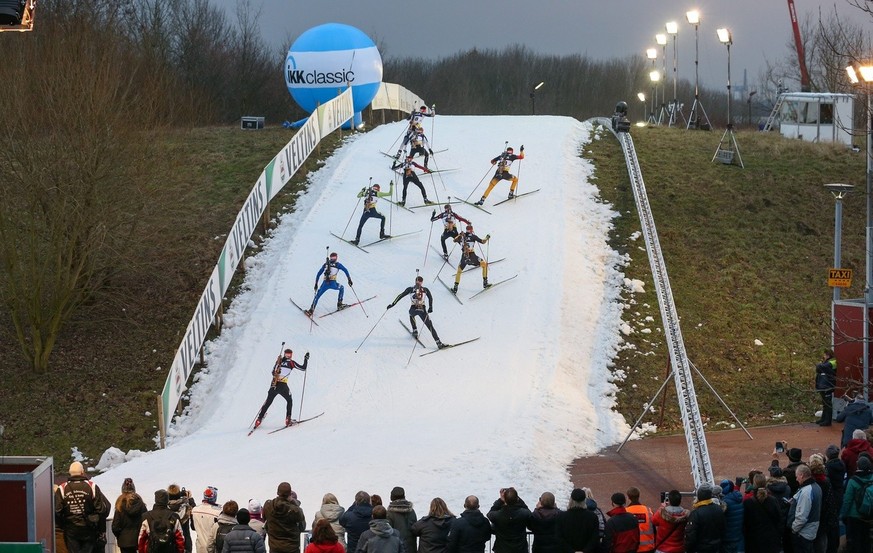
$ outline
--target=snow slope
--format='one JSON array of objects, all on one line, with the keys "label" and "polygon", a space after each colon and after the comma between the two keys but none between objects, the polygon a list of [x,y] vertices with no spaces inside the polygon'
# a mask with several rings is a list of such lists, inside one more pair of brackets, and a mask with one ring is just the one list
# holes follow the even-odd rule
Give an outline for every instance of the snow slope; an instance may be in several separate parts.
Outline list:
[{"label": "snow slope", "polygon": [[[526,158],[511,168],[520,178],[519,193],[541,187],[541,192],[496,207],[492,204],[506,197],[509,182],[499,183],[484,205],[492,214],[458,203],[454,210],[474,223],[477,234],[493,236],[482,252],[492,259],[508,258],[489,269],[492,283],[518,273],[518,278],[470,300],[482,287],[480,270],[463,274],[457,303],[435,278],[443,262],[427,244],[438,246],[441,224],[431,225],[429,207],[410,213],[380,199],[379,210],[389,217],[388,233],[421,230],[417,234],[373,245],[368,254],[329,235],[330,231],[352,238],[362,209],[355,195],[372,178],[387,190],[391,160],[378,152],[395,152],[405,124],[390,124],[352,137],[311,179],[311,185],[256,256],[247,260],[246,291],[233,300],[222,336],[207,345],[208,365],[192,389],[190,410],[174,427],[167,449],[128,458],[95,479],[112,499],[130,475],[150,506],[154,490],[175,482],[199,493],[209,484],[219,488],[219,501],[273,498],[278,482],[290,481],[310,522],[325,492],[333,492],[346,507],[359,489],[388,498],[392,486],[403,486],[423,517],[432,498],[440,496],[459,514],[466,494],[477,494],[486,506],[502,487],[513,485],[530,505],[547,489],[564,502],[571,491],[567,464],[622,439],[629,426],[612,408],[614,388],[607,368],[621,342],[621,259],[606,243],[614,211],[599,199],[590,164],[579,157],[581,148],[594,137],[591,125],[566,117],[439,116],[424,125],[434,149],[450,148],[432,161],[431,168],[458,169],[422,177],[432,200],[455,196],[478,199],[494,170],[488,161],[501,152],[506,140],[517,150],[524,143]],[[413,281],[419,268],[434,296],[433,322],[446,344],[480,336],[476,342],[423,357],[397,319],[408,321],[408,297],[388,312],[385,307]],[[327,246],[351,272],[355,289],[346,288],[345,301],[377,295],[372,302],[311,323],[287,298],[307,307]],[[294,415],[326,414],[298,427],[268,435],[282,424],[285,401],[277,397],[261,428],[248,438],[246,433],[268,390],[271,368],[284,340],[298,359],[311,352],[309,372],[296,371],[289,383],[294,399]],[[325,293],[315,315],[335,309],[336,292]],[[364,228],[362,243],[378,239],[378,221],[370,220]],[[414,184],[407,193],[410,206],[423,203]],[[447,266],[439,273],[450,283],[455,268]],[[422,341],[433,348],[431,336],[423,330]]]}]

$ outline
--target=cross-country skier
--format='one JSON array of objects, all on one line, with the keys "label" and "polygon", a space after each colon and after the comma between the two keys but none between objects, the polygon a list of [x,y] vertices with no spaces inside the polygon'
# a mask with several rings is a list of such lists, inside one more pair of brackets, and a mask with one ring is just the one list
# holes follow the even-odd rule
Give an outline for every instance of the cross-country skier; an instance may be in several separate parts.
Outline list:
[{"label": "cross-country skier", "polygon": [[487,261],[479,259],[475,252],[475,243],[486,244],[490,238],[490,234],[486,236],[484,240],[476,235],[471,224],[467,224],[465,232],[455,237],[454,241],[462,245],[461,259],[457,269],[452,293],[457,293],[462,273],[465,267],[470,266],[482,268],[483,288],[490,287],[487,276]]},{"label": "cross-country skier", "polygon": [[[429,314],[433,312],[433,302],[432,295],[429,289],[423,286],[423,277],[417,276],[415,281],[415,285],[408,287],[398,295],[392,303],[387,306],[387,309],[392,309],[404,296],[411,295],[411,303],[409,311],[409,317],[413,335],[417,340],[418,332],[415,317],[418,316],[429,330],[439,349],[445,347],[438,337],[437,333],[432,324]],[[425,308],[425,295],[428,303],[427,310]]]},{"label": "cross-country skier", "polygon": [[[304,311],[308,316],[312,316],[315,308],[321,296],[328,290],[338,290],[338,294],[337,309],[340,310],[347,306],[343,304],[344,286],[340,285],[337,280],[337,275],[341,271],[346,275],[349,286],[352,287],[353,285],[349,272],[343,264],[338,262],[338,254],[332,251],[326,261],[319,269],[316,275],[314,290],[316,294],[309,309]],[[320,287],[318,286],[319,277],[324,277]]]},{"label": "cross-country skier", "polygon": [[423,130],[420,125],[416,129],[411,141],[409,156],[421,155],[424,157],[423,164],[425,169],[427,169],[429,158],[433,153]]},{"label": "cross-country skier", "polygon": [[458,232],[456,221],[461,221],[470,226],[470,221],[455,213],[450,204],[445,204],[443,213],[437,215],[435,209],[432,213],[431,221],[434,222],[443,218],[444,230],[441,236],[441,241],[444,258],[447,260],[449,256],[446,244],[447,238],[457,238]]},{"label": "cross-country skier", "polygon": [[485,200],[497,183],[502,180],[511,180],[511,185],[508,197],[510,199],[514,198],[518,182],[518,177],[509,173],[509,168],[512,162],[516,160],[524,159],[524,146],[520,146],[520,154],[515,156],[513,147],[507,147],[505,151],[491,160],[491,165],[497,165],[497,169],[484,194],[475,205],[483,205]]},{"label": "cross-country skier", "polygon": [[408,118],[409,124],[401,146],[394,158],[399,160],[404,150],[414,136],[417,128],[420,128],[422,122],[424,117],[434,117],[435,113],[435,105],[429,113],[426,105],[422,105],[419,110],[411,112]]},{"label": "cross-country skier", "polygon": [[413,155],[410,153],[405,159],[405,161],[397,161],[392,165],[391,169],[402,173],[403,180],[402,199],[398,204],[404,206],[406,202],[408,184],[412,181],[421,191],[424,203],[428,205],[433,203],[427,197],[426,191],[417,174],[415,168],[419,169],[426,173],[431,173],[428,169],[413,161]]},{"label": "cross-country skier", "polygon": [[393,180],[390,182],[389,191],[383,193],[379,184],[374,184],[368,188],[364,188],[358,193],[357,197],[364,198],[364,210],[357,229],[355,239],[350,242],[355,245],[359,243],[362,230],[365,223],[369,218],[377,218],[381,220],[380,231],[380,239],[391,238],[385,232],[385,216],[380,213],[376,210],[376,202],[378,197],[389,197],[393,195]]},{"label": "cross-country skier", "polygon": [[277,395],[282,396],[286,401],[286,415],[285,422],[286,426],[292,425],[292,408],[293,400],[291,396],[288,384],[288,378],[294,369],[306,371],[308,363],[309,355],[308,351],[304,356],[304,363],[301,365],[292,359],[293,353],[289,347],[277,359],[272,372],[273,378],[267,397],[256,419],[254,429],[259,427],[270,406]]}]

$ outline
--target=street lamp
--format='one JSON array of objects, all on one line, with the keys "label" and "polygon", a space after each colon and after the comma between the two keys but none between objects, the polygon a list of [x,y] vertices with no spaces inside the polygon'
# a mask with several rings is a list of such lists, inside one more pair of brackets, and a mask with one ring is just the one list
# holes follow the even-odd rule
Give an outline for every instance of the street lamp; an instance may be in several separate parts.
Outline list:
[{"label": "street lamp", "polygon": [[643,118],[642,118],[640,126],[644,125],[646,120],[646,96],[644,92],[638,92],[637,96],[640,101],[641,101],[643,112]]},{"label": "street lamp", "polygon": [[540,89],[544,84],[544,81],[543,81],[533,87],[530,93],[530,97],[532,105],[532,115],[535,115],[535,96],[536,90]]},{"label": "street lamp", "polygon": [[678,61],[677,47],[678,33],[678,23],[675,21],[670,21],[665,24],[667,34],[672,35],[673,37],[673,97],[671,106],[669,112],[670,117],[669,118],[668,126],[671,126],[677,122],[676,117],[676,111],[678,106],[677,95]]},{"label": "street lamp", "polygon": [[863,65],[851,65],[846,68],[851,83],[857,85],[863,81],[866,93],[867,122],[865,131],[866,137],[866,200],[866,274],[864,300],[863,368],[863,390],[865,401],[869,399],[868,381],[869,377],[869,308],[873,291],[873,234],[871,234],[871,226],[873,218],[873,167],[873,120],[870,84],[873,80],[873,63],[869,62]]},{"label": "street lamp", "polygon": [[[666,82],[666,56],[667,34],[660,33],[655,35],[656,43],[662,47],[662,69],[661,74]],[[665,83],[662,83],[661,88],[661,101],[658,119],[658,125],[661,121],[665,110],[666,98]]]},{"label": "street lamp", "polygon": [[700,129],[700,112],[702,112],[706,122],[705,130],[709,130],[711,126],[707,115],[699,98],[699,33],[700,13],[696,10],[686,12],[687,21],[694,26],[695,34],[695,91],[694,100],[688,121],[686,125],[686,130],[690,128],[693,122],[695,128]]},{"label": "street lamp", "polygon": [[[655,87],[655,81],[652,81],[652,88],[651,107],[649,120],[654,124],[654,114],[655,108],[657,101],[657,90]],[[647,59],[650,59],[652,63],[652,71],[655,71],[655,65],[657,57],[657,52],[656,48],[647,48],[646,53]],[[651,78],[651,72],[650,74],[650,80]]]},{"label": "street lamp", "polygon": [[725,164],[732,164],[734,157],[738,158],[739,164],[743,169],[744,167],[733,130],[733,126],[731,116],[731,67],[730,48],[732,44],[732,35],[730,30],[726,28],[720,28],[716,30],[720,42],[726,45],[727,49],[727,59],[728,63],[727,72],[727,92],[728,96],[727,109],[727,116],[728,120],[726,129],[720,141],[716,151],[711,161],[715,161],[717,158]]},{"label": "street lamp", "polygon": [[[823,185],[827,190],[831,192],[836,201],[835,206],[834,248],[834,263],[833,267],[837,269],[841,268],[841,241],[842,219],[842,200],[854,187],[849,184],[840,184],[835,183]],[[834,347],[836,322],[835,321],[835,303],[840,300],[840,286],[834,286],[831,318],[832,322],[831,328],[832,332],[832,337],[831,346]]]}]

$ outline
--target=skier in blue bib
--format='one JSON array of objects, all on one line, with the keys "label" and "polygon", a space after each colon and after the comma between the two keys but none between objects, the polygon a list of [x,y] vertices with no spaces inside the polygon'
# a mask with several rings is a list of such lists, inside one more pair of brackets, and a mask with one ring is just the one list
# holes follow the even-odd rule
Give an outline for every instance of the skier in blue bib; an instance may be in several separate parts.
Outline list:
[{"label": "skier in blue bib", "polygon": [[[316,275],[314,290],[316,294],[309,309],[304,311],[308,316],[312,316],[315,308],[321,296],[328,290],[339,290],[337,305],[338,310],[344,309],[348,305],[343,304],[344,286],[340,285],[337,280],[337,276],[341,270],[346,276],[349,286],[352,287],[353,285],[349,272],[345,266],[338,262],[338,254],[332,251],[326,261],[319,269]],[[319,288],[318,281],[322,276],[323,278],[321,285]]]}]

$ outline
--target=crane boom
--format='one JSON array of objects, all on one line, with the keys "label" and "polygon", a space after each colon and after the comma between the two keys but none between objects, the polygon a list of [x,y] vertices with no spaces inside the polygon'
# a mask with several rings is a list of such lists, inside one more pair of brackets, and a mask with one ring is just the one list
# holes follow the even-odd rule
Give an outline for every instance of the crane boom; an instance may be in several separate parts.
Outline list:
[{"label": "crane boom", "polygon": [[787,0],[792,25],[800,72],[801,92],[810,92],[811,90],[809,74],[805,62],[805,54],[800,32],[798,21],[795,8],[794,0]]}]

